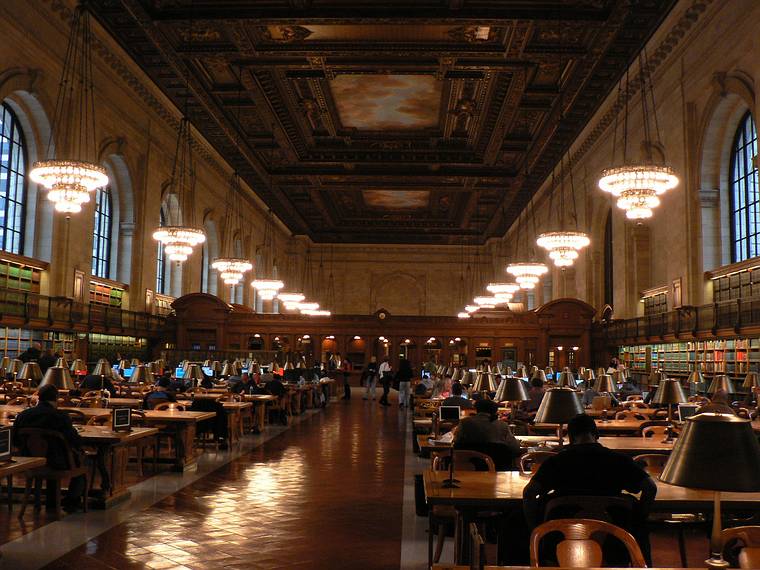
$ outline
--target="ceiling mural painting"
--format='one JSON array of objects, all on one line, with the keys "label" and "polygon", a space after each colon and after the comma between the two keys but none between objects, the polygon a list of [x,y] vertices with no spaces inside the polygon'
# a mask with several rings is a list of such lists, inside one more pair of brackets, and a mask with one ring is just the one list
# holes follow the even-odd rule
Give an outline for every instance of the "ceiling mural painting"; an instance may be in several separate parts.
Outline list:
[{"label": "ceiling mural painting", "polygon": [[[674,4],[676,0],[506,0],[502,2],[419,0],[357,1],[315,0],[89,0],[96,18],[177,107],[187,109],[191,123],[291,231],[321,242],[440,244],[480,243],[506,232],[647,40]],[[560,114],[560,90],[568,107]]]},{"label": "ceiling mural painting", "polygon": [[365,204],[369,207],[388,210],[417,210],[427,208],[430,200],[430,191],[409,191],[387,190],[364,190],[363,195]]},{"label": "ceiling mural painting", "polygon": [[378,130],[435,127],[438,122],[441,94],[441,83],[432,76],[376,74],[377,75],[341,75],[330,81],[332,95],[336,103],[342,126]]}]

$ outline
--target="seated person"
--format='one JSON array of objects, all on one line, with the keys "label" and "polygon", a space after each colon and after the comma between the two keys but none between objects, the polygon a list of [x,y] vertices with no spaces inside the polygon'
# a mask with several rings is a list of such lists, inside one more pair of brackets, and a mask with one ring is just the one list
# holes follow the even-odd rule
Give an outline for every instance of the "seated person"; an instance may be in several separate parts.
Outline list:
[{"label": "seated person", "polygon": [[[281,380],[281,376],[278,374],[274,374],[271,379],[263,386],[266,392],[277,397],[281,401],[287,393],[287,390]],[[287,414],[285,409],[280,409],[278,418],[281,423],[287,425]]]},{"label": "seated person", "polygon": [[233,377],[230,377],[229,384],[229,388],[230,392],[237,394],[247,393],[251,393],[251,389],[253,389],[254,385],[248,373],[243,373],[241,377],[236,381],[232,381]]},{"label": "seated person", "polygon": [[633,526],[627,528],[637,539],[646,558],[650,558],[648,536],[646,530],[646,518],[657,492],[656,484],[643,468],[636,464],[631,457],[606,448],[599,444],[596,424],[590,416],[582,414],[572,419],[568,425],[570,444],[555,456],[547,459],[533,476],[523,492],[523,503],[525,519],[531,529],[543,521],[543,511],[550,498],[564,495],[621,496],[623,491],[633,494],[641,493],[640,498],[637,502]]},{"label": "seated person", "polygon": [[430,376],[424,377],[421,380],[415,387],[415,395],[420,396],[424,398],[430,397],[435,384],[435,381],[431,372]]},{"label": "seated person", "polygon": [[143,406],[145,409],[152,410],[157,405],[164,402],[175,402],[176,400],[175,393],[170,388],[170,383],[169,378],[161,377],[155,385],[153,390],[146,395],[143,402]]},{"label": "seated person", "polygon": [[445,398],[449,396],[451,392],[451,383],[452,381],[451,376],[446,375],[443,379],[438,379],[435,383],[432,391],[431,398],[437,399],[441,398]]},{"label": "seated person", "polygon": [[721,389],[717,391],[712,395],[710,403],[703,405],[698,409],[697,413],[718,413],[735,415],[735,410],[730,406],[727,392]]},{"label": "seated person", "polygon": [[462,385],[458,382],[454,382],[451,391],[452,395],[446,398],[441,402],[441,406],[458,406],[463,409],[472,409],[473,405],[472,401],[466,398]]},{"label": "seated person", "polygon": [[212,389],[214,386],[214,378],[213,376],[209,376],[204,373],[203,374],[203,379],[200,381],[199,386],[205,389]]},{"label": "seated person", "polygon": [[546,390],[542,381],[541,378],[535,377],[530,380],[530,386],[528,393],[530,400],[524,403],[524,409],[528,412],[536,412],[540,406]]},{"label": "seated person", "polygon": [[610,403],[612,407],[616,407],[620,405],[618,400],[613,393],[600,393],[596,391],[594,387],[590,387],[585,390],[582,399],[582,405],[585,407],[590,407],[593,403],[594,398],[601,396],[608,396],[610,399]]},{"label": "seated person", "polygon": [[110,377],[90,374],[86,376],[82,381],[79,388],[81,393],[85,393],[89,391],[105,389],[109,391],[112,397],[116,395],[116,390]]},{"label": "seated person", "polygon": [[633,382],[630,378],[626,378],[619,391],[619,394],[622,399],[624,399],[632,395],[641,395],[642,393],[640,389]]},{"label": "seated person", "polygon": [[508,470],[512,468],[514,459],[521,454],[521,448],[519,443],[512,433],[507,423],[502,421],[498,420],[498,404],[491,400],[482,398],[476,401],[475,406],[476,414],[461,420],[456,430],[453,445],[455,449],[480,451],[491,456],[498,470]]},{"label": "seated person", "polygon": [[[38,404],[34,407],[23,410],[16,418],[14,422],[14,443],[20,448],[22,455],[28,455],[29,451],[24,449],[23,442],[18,435],[18,430],[26,428],[35,428],[51,430],[62,434],[72,449],[76,465],[69,467],[63,449],[59,449],[52,446],[48,449],[47,465],[53,469],[65,469],[82,465],[83,459],[81,455],[82,440],[72,423],[69,415],[57,409],[58,389],[53,385],[48,384],[40,388],[38,392]],[[70,512],[76,510],[80,505],[85,489],[85,480],[83,475],[70,479],[66,496],[62,502],[63,508]]]}]

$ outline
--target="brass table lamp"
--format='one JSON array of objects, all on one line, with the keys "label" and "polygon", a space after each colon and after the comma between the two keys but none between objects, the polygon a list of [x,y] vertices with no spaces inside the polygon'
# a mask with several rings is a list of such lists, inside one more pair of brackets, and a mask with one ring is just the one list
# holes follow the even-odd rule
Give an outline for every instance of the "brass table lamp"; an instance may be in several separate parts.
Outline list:
[{"label": "brass table lamp", "polygon": [[537,379],[541,380],[542,384],[546,384],[548,382],[546,374],[547,373],[543,370],[538,369],[533,375],[530,379],[534,379],[539,378]]},{"label": "brass table lamp", "polygon": [[110,365],[108,361],[104,359],[100,359],[94,368],[93,367],[92,375],[101,377],[101,390],[105,389],[104,388],[104,381],[106,377],[113,379],[113,370]]},{"label": "brass table lamp", "polygon": [[39,384],[43,377],[39,364],[36,362],[30,362],[22,364],[23,365],[17,376],[17,380],[26,380],[30,388]]},{"label": "brass table lamp", "polygon": [[708,389],[708,394],[714,395],[716,392],[723,391],[727,394],[735,394],[736,390],[734,385],[727,375],[723,374],[715,376],[712,381]]},{"label": "brass table lamp", "polygon": [[497,388],[495,384],[495,375],[492,373],[478,373],[472,388],[472,391],[476,393],[484,391],[489,393],[491,392],[495,392]]},{"label": "brass table lamp", "polygon": [[204,378],[204,375],[201,368],[198,364],[188,364],[186,370],[185,368],[184,380],[190,380],[193,387],[197,387]]},{"label": "brass table lamp", "polygon": [[511,412],[511,417],[514,418],[521,402],[530,400],[525,383],[522,379],[515,377],[506,377],[500,384],[493,399],[497,402],[502,402],[506,401],[510,402]]},{"label": "brass table lamp", "polygon": [[71,374],[76,375],[86,375],[88,371],[87,366],[83,359],[77,358],[71,364],[70,370]]},{"label": "brass table lamp", "polygon": [[760,446],[749,421],[730,414],[701,413],[686,420],[684,429],[668,459],[659,480],[666,483],[689,488],[714,491],[714,514],[710,545],[711,557],[705,561],[708,568],[727,568],[728,564],[722,557],[723,546],[721,538],[721,515],[720,492],[760,492]]},{"label": "brass table lamp", "polygon": [[150,366],[146,365],[139,365],[135,367],[131,377],[129,378],[129,382],[137,384],[142,383],[147,385],[151,385],[155,384],[155,378]]},{"label": "brass table lamp", "polygon": [[559,446],[563,446],[563,425],[567,423],[576,416],[584,413],[583,407],[576,391],[569,388],[560,387],[550,389],[545,393],[535,417],[535,423],[552,423],[559,424],[558,432]]},{"label": "brass table lamp", "polygon": [[663,443],[669,443],[673,441],[673,428],[672,424],[673,420],[672,415],[674,405],[688,402],[688,398],[678,380],[674,379],[666,379],[661,382],[651,402],[655,404],[667,405],[669,427],[667,429],[667,435]]},{"label": "brass table lamp", "polygon": [[55,386],[60,390],[71,390],[76,389],[68,368],[56,366],[54,366],[47,369],[39,386],[40,388],[46,385],[51,384]]},{"label": "brass table lamp", "polygon": [[564,371],[560,373],[558,383],[557,383],[559,387],[568,387],[575,390],[577,386],[573,373],[568,371]]}]

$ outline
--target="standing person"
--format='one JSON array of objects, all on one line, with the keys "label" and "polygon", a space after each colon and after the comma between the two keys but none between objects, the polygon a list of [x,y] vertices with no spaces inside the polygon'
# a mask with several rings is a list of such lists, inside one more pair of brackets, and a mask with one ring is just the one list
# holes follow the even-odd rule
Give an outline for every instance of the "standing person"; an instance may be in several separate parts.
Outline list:
[{"label": "standing person", "polygon": [[52,350],[47,348],[43,353],[38,362],[43,376],[49,367],[55,366],[57,360]]},{"label": "standing person", "polygon": [[395,377],[398,382],[399,400],[399,407],[402,408],[409,405],[409,399],[410,383],[413,373],[410,362],[406,358],[402,358],[399,363],[399,369],[397,372]]},{"label": "standing person", "polygon": [[389,359],[386,355],[379,367],[378,372],[383,389],[383,394],[379,402],[382,406],[389,406],[388,397],[392,380],[392,368],[389,362]]},{"label": "standing person", "polygon": [[349,383],[350,373],[352,368],[352,364],[347,356],[341,363],[341,369],[343,377],[344,383],[344,393],[343,400],[350,400],[351,396],[351,388]]},{"label": "standing person", "polygon": [[366,390],[363,400],[367,400],[370,396],[373,401],[375,400],[378,369],[377,360],[375,356],[373,356],[366,368],[366,379],[367,383]]}]

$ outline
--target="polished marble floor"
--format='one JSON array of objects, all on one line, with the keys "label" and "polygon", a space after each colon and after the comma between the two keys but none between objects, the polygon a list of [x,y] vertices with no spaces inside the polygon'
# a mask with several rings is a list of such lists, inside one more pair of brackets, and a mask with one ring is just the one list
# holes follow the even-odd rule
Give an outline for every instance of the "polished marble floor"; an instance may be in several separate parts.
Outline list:
[{"label": "polished marble floor", "polygon": [[337,401],[323,412],[311,415],[274,438],[148,508],[130,515],[129,519],[94,538],[50,564],[48,568],[159,568],[268,568],[398,568],[400,563],[404,462],[407,425],[405,415],[356,398],[349,404]]}]

